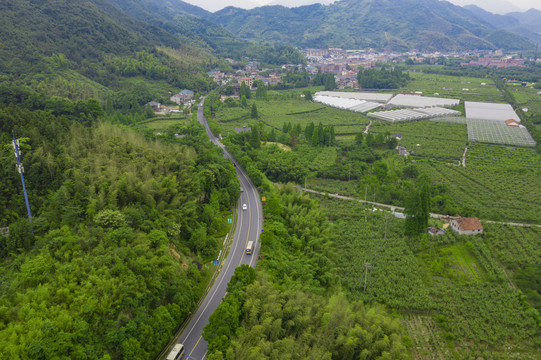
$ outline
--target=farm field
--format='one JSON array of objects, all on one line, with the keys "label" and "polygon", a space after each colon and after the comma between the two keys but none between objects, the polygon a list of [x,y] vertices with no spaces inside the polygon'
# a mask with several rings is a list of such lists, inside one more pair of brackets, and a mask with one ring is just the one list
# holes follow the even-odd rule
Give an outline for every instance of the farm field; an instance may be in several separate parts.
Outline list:
[{"label": "farm field", "polygon": [[[540,224],[541,220],[541,156],[534,149],[506,147],[496,143],[511,143],[517,146],[528,144],[521,128],[510,128],[503,131],[491,131],[493,124],[469,124],[465,118],[447,118],[397,123],[373,121],[369,132],[374,136],[389,134],[401,134],[403,138],[396,143],[416,155],[405,157],[399,156],[397,150],[384,145],[364,146],[367,142],[367,135],[363,135],[362,148],[356,145],[355,135],[365,129],[369,121],[367,117],[353,112],[326,107],[303,100],[299,95],[302,90],[273,92],[268,100],[249,100],[249,104],[256,103],[260,119],[251,119],[248,108],[222,108],[215,114],[222,127],[222,134],[226,134],[238,126],[250,126],[256,121],[265,124],[262,129],[267,133],[274,129],[277,136],[281,136],[284,124],[299,125],[303,131],[309,123],[321,123],[325,126],[333,125],[337,137],[333,147],[315,147],[307,144],[303,134],[298,138],[299,142],[292,152],[306,171],[302,178],[296,179],[308,188],[324,192],[364,197],[359,194],[360,184],[372,175],[374,165],[387,167],[388,177],[381,177],[379,187],[376,191],[376,201],[404,207],[404,186],[408,179],[403,177],[404,169],[413,166],[422,174],[430,176],[433,186],[440,186],[442,196],[452,198],[448,206],[444,204],[434,212],[443,212],[455,215],[465,209],[472,209],[472,214],[482,219]],[[408,86],[413,90],[440,92],[441,97],[452,97],[457,94],[445,94],[436,90],[445,87],[460,89],[460,96],[463,88],[475,89],[483,87],[483,98],[473,97],[470,90],[462,100],[490,102],[504,102],[502,94],[491,80],[487,79],[412,73],[413,80]],[[531,96],[529,88],[519,87],[516,91],[524,91]],[[466,147],[465,166],[462,166],[462,158]],[[478,143],[474,138],[495,144]],[[280,141],[289,141],[283,134]]]},{"label": "farm field", "polygon": [[447,189],[456,202],[471,205],[481,219],[504,220],[541,224],[541,166],[541,156],[532,149],[511,148],[473,143],[468,148],[466,163],[466,168],[439,162],[418,162],[419,169],[431,177],[433,184],[443,184]]},{"label": "farm field", "polygon": [[290,123],[295,127],[298,123],[304,131],[306,126],[312,122],[317,126],[320,122],[325,126],[334,125],[337,136],[347,134],[355,134],[365,129],[366,125],[369,123],[369,119],[364,115],[350,111],[336,109],[303,100],[299,97],[294,99],[288,98],[273,98],[269,100],[249,100],[250,107],[246,109],[238,107],[234,108],[223,107],[215,114],[219,124],[223,129],[222,134],[227,134],[233,131],[235,127],[244,126],[248,126],[256,120],[250,118],[250,110],[252,103],[256,104],[259,117],[258,121],[265,124],[265,130],[269,131],[273,128],[280,131],[283,127],[284,123]]},{"label": "farm field", "polygon": [[[414,80],[398,91],[405,92],[414,92],[419,91],[423,92],[423,96],[438,96],[448,98],[453,98],[468,101],[493,102],[503,102],[503,96],[497,88],[492,80],[482,78],[458,77],[435,74],[427,74],[410,72],[410,76]],[[446,88],[453,90],[444,90]],[[484,83],[487,85],[480,85]]]},{"label": "farm field", "polygon": [[517,104],[522,108],[527,108],[529,113],[541,114],[541,95],[536,94],[541,91],[541,89],[537,89],[528,87],[518,86],[509,86],[508,89],[514,98]]},{"label": "farm field", "polygon": [[378,121],[372,124],[370,131],[375,134],[389,132],[393,134],[399,133],[403,135],[402,139],[398,141],[398,145],[406,147],[409,152],[414,151],[416,156],[445,160],[446,161],[457,161],[461,158],[467,142],[467,131],[465,125],[442,122],[435,122],[427,120],[422,121],[395,123],[394,124]]},{"label": "farm field", "polygon": [[483,120],[467,120],[468,140],[484,143],[504,145],[510,145],[526,147],[535,147],[536,143],[526,128],[511,127],[506,125],[504,122]]},{"label": "farm field", "polygon": [[[403,221],[383,211],[367,211],[366,205],[351,201],[314,196],[321,202],[326,214],[334,224],[335,244],[341,261],[338,270],[351,297],[365,301],[383,303],[396,310],[400,315],[405,333],[411,340],[411,351],[414,359],[452,359],[461,358],[484,359],[536,359],[541,342],[539,338],[540,328],[534,319],[531,307],[525,306],[521,299],[521,293],[511,283],[499,258],[500,252],[493,251],[492,239],[499,238],[501,242],[521,241],[522,232],[500,234],[500,225],[487,225],[485,238],[460,236],[452,232],[438,237],[407,238],[402,235]],[[520,229],[530,233],[528,242],[533,246],[532,238],[540,232],[533,229]],[[514,261],[522,264],[521,252],[507,255],[513,257]],[[364,285],[365,263],[370,263],[365,292]]]}]

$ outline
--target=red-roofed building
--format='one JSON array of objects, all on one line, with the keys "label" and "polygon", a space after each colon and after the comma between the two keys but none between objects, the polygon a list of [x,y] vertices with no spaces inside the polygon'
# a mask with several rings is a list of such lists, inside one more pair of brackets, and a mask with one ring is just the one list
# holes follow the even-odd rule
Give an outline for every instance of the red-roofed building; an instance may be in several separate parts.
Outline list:
[{"label": "red-roofed building", "polygon": [[506,125],[512,127],[519,127],[520,125],[520,123],[513,119],[510,119],[506,120]]},{"label": "red-roofed building", "polygon": [[457,218],[450,221],[450,226],[453,230],[462,235],[475,235],[483,233],[483,227],[478,218],[468,218],[460,217],[462,218]]}]

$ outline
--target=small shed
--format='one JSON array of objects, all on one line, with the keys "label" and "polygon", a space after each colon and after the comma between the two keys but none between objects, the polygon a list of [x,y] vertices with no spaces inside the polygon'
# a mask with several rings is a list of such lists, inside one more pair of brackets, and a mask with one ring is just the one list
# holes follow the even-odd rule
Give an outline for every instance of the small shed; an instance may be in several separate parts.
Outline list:
[{"label": "small shed", "polygon": [[442,235],[446,233],[447,232],[443,229],[435,227],[428,227],[427,231],[428,231],[429,234],[433,236]]},{"label": "small shed", "polygon": [[409,154],[409,153],[405,147],[401,146],[397,146],[397,149],[400,156],[408,156]]},{"label": "small shed", "polygon": [[519,127],[520,125],[521,124],[514,119],[509,119],[507,120],[506,121],[506,125],[510,127]]}]

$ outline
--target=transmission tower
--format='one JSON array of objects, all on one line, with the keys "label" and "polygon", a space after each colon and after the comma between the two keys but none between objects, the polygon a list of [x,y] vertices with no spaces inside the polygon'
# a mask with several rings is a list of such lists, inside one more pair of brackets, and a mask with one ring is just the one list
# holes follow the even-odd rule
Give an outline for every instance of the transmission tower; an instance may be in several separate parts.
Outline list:
[{"label": "transmission tower", "polygon": [[21,154],[19,146],[19,140],[16,140],[14,134],[12,144],[17,162],[16,168],[19,173],[20,174],[22,183],[24,196],[26,204],[28,216],[30,223],[32,222],[32,218],[30,209],[29,202],[25,185],[23,173],[24,173],[24,168],[21,162],[20,156]]}]

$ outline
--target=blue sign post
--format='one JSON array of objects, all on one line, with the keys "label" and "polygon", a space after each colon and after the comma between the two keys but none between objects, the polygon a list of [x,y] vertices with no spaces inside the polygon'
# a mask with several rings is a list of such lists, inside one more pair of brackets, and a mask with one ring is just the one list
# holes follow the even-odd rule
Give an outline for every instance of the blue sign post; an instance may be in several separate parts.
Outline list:
[{"label": "blue sign post", "polygon": [[230,218],[228,218],[228,223],[232,223],[232,219]]},{"label": "blue sign post", "polygon": [[219,260],[214,260],[213,262],[215,266],[218,266],[219,264]]}]

